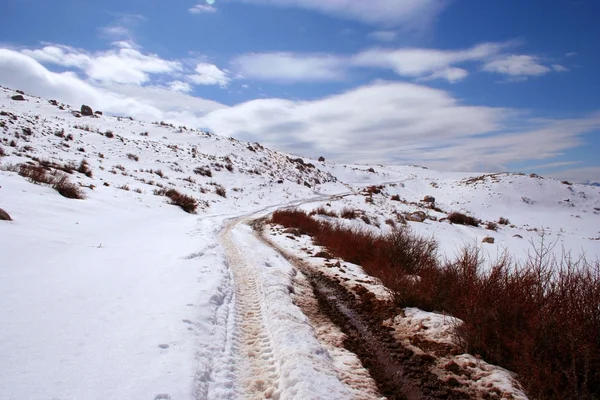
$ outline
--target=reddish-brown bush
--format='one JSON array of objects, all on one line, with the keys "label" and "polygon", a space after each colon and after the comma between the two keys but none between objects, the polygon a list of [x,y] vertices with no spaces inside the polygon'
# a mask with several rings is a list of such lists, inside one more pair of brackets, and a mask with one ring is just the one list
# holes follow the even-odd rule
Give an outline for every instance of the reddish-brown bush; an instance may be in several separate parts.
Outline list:
[{"label": "reddish-brown bush", "polygon": [[358,212],[354,209],[349,208],[345,207],[340,212],[340,217],[346,219],[354,219],[358,217],[359,216]]},{"label": "reddish-brown bush", "polygon": [[456,224],[473,226],[478,227],[480,222],[480,221],[473,217],[457,212],[452,212],[452,213],[448,215],[448,220],[453,223]]},{"label": "reddish-brown bush", "polygon": [[165,196],[171,200],[171,204],[179,206],[183,210],[188,213],[194,213],[198,206],[197,200],[190,196],[181,193],[174,189],[167,189],[164,188],[160,189],[154,190],[154,195]]},{"label": "reddish-brown bush", "polygon": [[215,193],[220,196],[225,198],[227,197],[226,192],[226,188],[220,185],[216,185],[215,189]]},{"label": "reddish-brown bush", "polygon": [[58,173],[54,182],[52,186],[56,191],[64,197],[71,199],[84,199],[85,196],[80,187],[73,183],[69,181],[68,176],[62,173]]},{"label": "reddish-brown bush", "polygon": [[338,217],[337,212],[336,214],[333,210],[329,210],[322,206],[319,207],[311,211],[310,215],[321,215],[335,218]]},{"label": "reddish-brown bush", "polygon": [[93,174],[89,166],[89,165],[85,159],[83,159],[80,163],[77,169],[78,172],[83,174],[90,178],[92,178]]},{"label": "reddish-brown bush", "polygon": [[519,266],[505,254],[489,268],[483,268],[484,260],[476,246],[465,248],[460,256],[452,261],[441,262],[437,254],[437,242],[431,238],[418,237],[406,229],[396,229],[389,235],[381,235],[315,220],[302,211],[286,210],[274,213],[272,222],[303,231],[312,236],[315,243],[325,247],[331,255],[361,265],[367,273],[378,278],[395,293],[397,303],[401,306],[415,306],[425,310],[447,312],[465,322],[456,327],[457,337],[465,350],[481,356],[487,361],[515,371],[531,397],[539,399],[600,399],[600,262],[589,263],[582,259],[574,261],[567,256],[558,261],[549,257],[550,250],[542,244],[525,264]]}]

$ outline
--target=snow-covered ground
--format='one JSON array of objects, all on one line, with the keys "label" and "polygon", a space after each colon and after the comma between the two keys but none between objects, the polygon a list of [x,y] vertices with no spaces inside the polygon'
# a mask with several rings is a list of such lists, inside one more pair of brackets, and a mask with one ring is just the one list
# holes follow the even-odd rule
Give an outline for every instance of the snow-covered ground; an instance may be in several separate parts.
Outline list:
[{"label": "snow-covered ground", "polygon": [[[520,258],[542,228],[568,250],[595,258],[600,254],[600,189],[522,175],[504,175],[471,181],[464,180],[481,174],[451,174],[410,167],[356,166],[301,159],[252,144],[183,128],[107,116],[77,117],[68,106],[27,95],[24,102],[11,100],[16,91],[0,88],[0,144],[6,156],[0,157],[0,207],[14,219],[0,223],[0,399],[234,399],[249,391],[248,354],[242,354],[240,295],[232,253],[238,252],[238,267],[251,269],[258,292],[248,295],[253,307],[258,307],[258,338],[268,343],[264,365],[251,364],[266,375],[254,380],[256,393],[284,399],[347,398],[356,392],[344,382],[337,357],[317,339],[318,335],[282,289],[293,282],[292,267],[252,240],[245,224],[230,226],[232,220],[263,215],[279,207],[297,204],[310,209],[329,202],[333,209],[352,207],[363,210],[385,230],[385,220],[423,208],[416,203],[431,194],[442,211],[465,211],[485,221],[506,217],[514,226],[500,226],[497,232],[427,219],[424,223],[408,222],[415,231],[437,236],[448,255],[463,244],[492,235],[497,243],[486,247],[492,255],[505,248]],[[88,162],[92,177],[74,171],[68,179],[81,186],[86,198],[82,200],[65,199],[49,186],[33,184],[13,171],[12,164],[35,163],[34,159],[61,164]],[[188,214],[153,191],[160,188],[172,188],[199,200],[197,214]],[[366,185],[385,185],[369,204],[360,192]],[[337,201],[326,196],[351,193]],[[428,211],[432,217],[444,218],[445,214]],[[293,374],[304,371],[306,382]],[[390,200],[392,195],[398,195],[404,202]],[[358,219],[352,223],[368,226]]]}]

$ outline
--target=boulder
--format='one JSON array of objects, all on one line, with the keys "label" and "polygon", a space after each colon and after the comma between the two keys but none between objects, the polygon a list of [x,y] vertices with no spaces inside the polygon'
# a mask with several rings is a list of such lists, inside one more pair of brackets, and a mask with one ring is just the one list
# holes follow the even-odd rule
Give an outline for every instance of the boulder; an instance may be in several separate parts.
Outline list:
[{"label": "boulder", "polygon": [[482,241],[482,243],[486,243],[493,244],[495,243],[495,239],[492,237],[485,237]]},{"label": "boulder", "polygon": [[2,209],[0,207],[0,221],[12,221],[12,219],[8,213]]},{"label": "boulder", "polygon": [[405,219],[408,221],[415,222],[424,222],[427,218],[427,216],[425,212],[421,211],[417,211],[406,215]]},{"label": "boulder", "polygon": [[318,258],[322,258],[329,259],[333,258],[329,253],[321,251],[321,252],[316,253],[313,257]]},{"label": "boulder", "polygon": [[428,195],[423,198],[422,202],[429,203],[435,203],[435,198],[432,196],[431,196]]},{"label": "boulder", "polygon": [[104,114],[103,113],[102,111],[95,111],[95,114],[100,116]]},{"label": "boulder", "polygon": [[318,158],[318,161],[321,162],[325,162],[325,158],[321,156],[321,157]]},{"label": "boulder", "polygon": [[12,100],[19,101],[25,101],[25,99],[22,94],[21,96],[19,93],[19,95],[15,95],[11,97]]},{"label": "boulder", "polygon": [[86,105],[82,105],[81,108],[80,113],[81,111],[81,115],[86,116],[90,116],[94,115],[92,108]]}]

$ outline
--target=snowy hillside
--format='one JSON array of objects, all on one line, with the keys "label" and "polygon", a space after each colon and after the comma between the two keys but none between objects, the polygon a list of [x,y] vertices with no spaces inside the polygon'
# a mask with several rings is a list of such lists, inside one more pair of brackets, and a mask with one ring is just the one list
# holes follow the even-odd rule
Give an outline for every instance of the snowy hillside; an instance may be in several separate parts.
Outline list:
[{"label": "snowy hillside", "polygon": [[[13,100],[16,90],[0,89],[0,206],[13,220],[0,222],[0,352],[4,361],[0,367],[0,398],[5,399],[232,399],[248,396],[252,398],[311,399],[380,398],[368,373],[352,353],[333,349],[290,296],[311,288],[294,287],[299,272],[278,253],[256,238],[245,223],[280,208],[294,205],[311,210],[323,205],[338,213],[345,209],[358,209],[358,216],[348,222],[368,229],[385,230],[404,221],[417,232],[437,237],[447,256],[452,256],[464,244],[477,243],[493,258],[505,250],[522,259],[543,234],[557,253],[565,251],[595,259],[600,255],[600,188],[519,174],[444,173],[413,166],[380,166],[342,165],[299,158],[260,146],[192,129],[98,114],[82,116],[79,108],[23,94],[23,100]],[[43,165],[53,177],[65,176],[82,191],[84,199],[63,198],[50,184],[36,184],[19,174],[21,164]],[[451,224],[447,219],[451,211],[464,213],[481,220],[480,227]],[[169,189],[192,198],[197,210],[190,214],[174,204]],[[485,237],[494,237],[494,244],[481,243]],[[506,224],[491,225],[504,217]]]}]

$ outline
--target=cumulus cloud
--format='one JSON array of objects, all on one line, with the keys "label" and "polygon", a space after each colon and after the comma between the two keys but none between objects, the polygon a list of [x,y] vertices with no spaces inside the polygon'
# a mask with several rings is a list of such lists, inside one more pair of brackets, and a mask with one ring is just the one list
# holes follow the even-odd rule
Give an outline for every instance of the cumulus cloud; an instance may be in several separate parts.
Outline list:
[{"label": "cumulus cloud", "polygon": [[222,104],[193,96],[167,88],[154,86],[124,85],[113,81],[108,82],[88,81],[82,79],[72,72],[57,73],[50,71],[30,56],[16,51],[5,49],[0,49],[0,83],[8,87],[19,88],[28,92],[42,97],[56,99],[77,107],[81,104],[88,104],[96,109],[100,109],[109,113],[132,116],[136,118],[153,121],[158,120],[181,123],[186,123],[192,126],[197,126],[198,118],[211,111],[224,107]]},{"label": "cumulus cloud", "polygon": [[218,10],[214,7],[210,5],[206,4],[198,4],[188,9],[188,11],[193,14],[209,13],[213,13],[217,11]]},{"label": "cumulus cloud", "polygon": [[303,82],[336,81],[343,79],[345,75],[345,62],[343,57],[320,54],[276,53],[252,53],[238,57],[231,62],[233,66],[239,74],[246,78],[274,81],[286,83]]},{"label": "cumulus cloud", "polygon": [[568,69],[556,63],[550,67],[542,64],[536,57],[529,55],[516,56],[504,54],[506,49],[516,45],[516,42],[480,43],[467,49],[446,50],[423,48],[371,48],[353,55],[277,52],[279,53],[251,53],[240,56],[232,61],[232,68],[244,77],[285,83],[302,82],[337,81],[345,79],[349,71],[363,68],[392,70],[399,76],[423,81],[441,79],[454,83],[461,81],[469,75],[468,64],[480,64],[483,70],[492,73],[508,75],[515,79],[535,75],[542,75],[552,71],[563,72]]},{"label": "cumulus cloud", "polygon": [[93,79],[104,82],[114,82],[126,84],[142,84],[148,82],[151,74],[169,74],[182,70],[181,62],[165,60],[154,54],[143,54],[139,50],[129,47],[123,47],[102,52],[88,53],[71,47],[58,45],[50,45],[42,48],[33,50],[25,49],[23,53],[43,63],[49,63],[67,67],[75,67],[84,71],[87,76]]},{"label": "cumulus cloud", "polygon": [[[255,100],[209,113],[200,120],[202,125],[209,127],[216,132],[250,141],[258,141],[272,147],[311,157],[322,155],[340,162],[422,164],[445,170],[492,171],[505,170],[510,163],[532,160],[550,160],[568,149],[580,146],[584,143],[585,135],[600,128],[600,113],[578,119],[562,120],[542,120],[524,119],[516,110],[464,105],[447,92],[416,84],[396,82],[378,82],[337,95],[314,101],[293,101],[282,99]],[[529,129],[518,129],[522,125]]]},{"label": "cumulus cloud", "polygon": [[189,80],[194,83],[200,85],[218,85],[222,87],[227,87],[231,79],[230,78],[227,70],[221,70],[216,66],[212,64],[204,63],[200,63],[196,66],[194,75],[188,76]]},{"label": "cumulus cloud", "polygon": [[192,91],[192,87],[189,83],[178,80],[169,83],[169,87],[171,90],[183,92],[187,93]]},{"label": "cumulus cloud", "polygon": [[498,53],[509,44],[503,43],[483,43],[468,49],[456,50],[444,50],[417,48],[383,49],[373,49],[362,52],[354,56],[352,60],[353,64],[359,66],[391,69],[401,76],[417,78],[444,78],[450,81],[455,82],[467,76],[467,70],[459,69],[451,66],[458,64],[473,61],[480,61]]},{"label": "cumulus cloud", "polygon": [[372,0],[366,1],[356,0],[236,0],[255,4],[303,8],[336,17],[358,21],[373,25],[396,26],[411,30],[421,30],[430,25],[449,2],[442,0]]},{"label": "cumulus cloud", "polygon": [[541,63],[538,58],[530,55],[511,55],[485,63],[483,67],[485,71],[498,73],[515,77],[537,76],[549,73],[552,69],[549,67],[542,64]]}]

